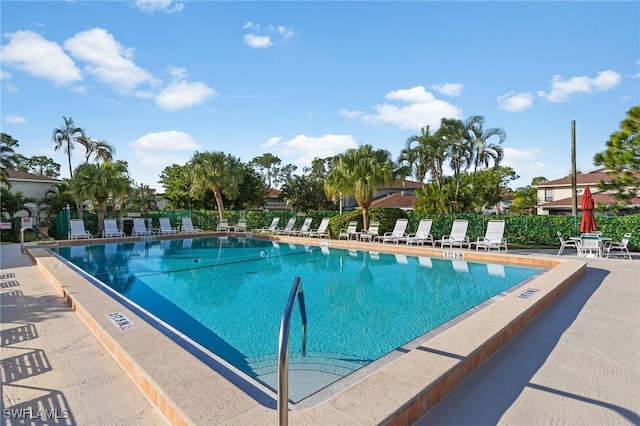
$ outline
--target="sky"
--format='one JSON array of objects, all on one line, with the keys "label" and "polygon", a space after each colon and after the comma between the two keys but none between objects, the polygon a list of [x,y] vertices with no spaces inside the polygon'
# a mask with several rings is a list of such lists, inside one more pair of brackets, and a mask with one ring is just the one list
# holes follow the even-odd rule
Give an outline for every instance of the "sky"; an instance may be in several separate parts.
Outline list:
[{"label": "sky", "polygon": [[[575,121],[577,169],[583,172],[594,170],[593,155],[606,149],[606,142],[632,107],[640,104],[640,2],[474,1],[470,2],[264,1],[9,1],[0,1],[1,130],[20,142],[16,151],[26,157],[46,155],[61,165],[61,177],[68,177],[68,156],[54,149],[53,130],[63,126],[63,117],[70,118],[92,138],[107,141],[116,148],[115,159],[127,161],[134,181],[162,191],[158,176],[166,166],[186,164],[195,152],[222,151],[247,162],[267,152],[302,170],[316,157],[325,158],[365,144],[388,150],[396,160],[408,139],[426,125],[436,132],[442,118],[485,117],[485,128],[501,127],[506,133],[503,165],[512,167],[521,178],[511,183],[513,189],[527,185],[538,175],[554,180],[571,173],[571,122]],[[73,167],[83,162],[84,148],[77,145],[72,157]]]}]

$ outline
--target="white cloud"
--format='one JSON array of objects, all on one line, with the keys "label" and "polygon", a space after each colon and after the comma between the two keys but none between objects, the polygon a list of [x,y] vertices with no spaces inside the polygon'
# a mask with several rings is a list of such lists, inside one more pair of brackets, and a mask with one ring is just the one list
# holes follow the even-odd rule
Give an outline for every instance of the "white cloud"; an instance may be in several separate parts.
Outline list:
[{"label": "white cloud", "polygon": [[163,11],[167,13],[173,13],[182,11],[184,7],[184,3],[180,2],[174,2],[171,0],[136,0],[134,4],[137,8],[143,12],[148,13],[152,13],[158,11]]},{"label": "white cloud", "polygon": [[151,73],[139,67],[132,61],[134,50],[130,48],[124,48],[105,29],[95,28],[77,34],[63,43],[65,49],[69,50],[74,58],[87,62],[86,71],[94,75],[100,80],[123,93],[130,93],[138,86],[144,83],[154,84],[155,80]]},{"label": "white cloud", "polygon": [[9,116],[5,116],[5,122],[9,123],[10,124],[21,124],[26,123],[27,120],[23,117],[18,115],[7,115]]},{"label": "white cloud", "polygon": [[509,92],[497,98],[499,105],[499,109],[511,112],[516,112],[520,111],[525,110],[531,107],[533,103],[533,95],[529,93],[521,93]]},{"label": "white cloud", "polygon": [[567,80],[563,80],[561,75],[554,75],[551,81],[551,90],[548,94],[542,91],[537,92],[539,96],[549,101],[558,103],[568,101],[571,95],[577,93],[591,93],[595,90],[600,91],[604,91],[609,90],[619,84],[622,78],[620,74],[614,71],[609,70],[598,73],[594,79],[587,76],[583,76],[573,77]]},{"label": "white cloud", "polygon": [[62,48],[58,45],[45,39],[37,33],[30,31],[16,31],[18,32],[5,34],[5,38],[9,39],[9,43],[1,47],[0,53],[3,65],[8,66],[25,71],[34,76],[52,81],[57,85],[64,85],[83,80],[81,72],[70,57],[66,55]]},{"label": "white cloud", "polygon": [[194,151],[201,148],[200,144],[196,144],[192,136],[184,132],[172,130],[173,131],[165,131],[146,134],[133,142],[129,143],[129,146],[139,151],[144,151],[145,155],[150,151],[158,152],[161,151],[176,151],[189,150]]},{"label": "white cloud", "polygon": [[248,45],[255,48],[266,48],[272,45],[271,40],[269,36],[259,36],[255,34],[251,33],[244,36],[244,42]]},{"label": "white cloud", "polygon": [[278,26],[277,30],[278,32],[283,38],[287,39],[293,37],[294,33],[295,34],[293,30],[289,28],[287,28],[283,26]]},{"label": "white cloud", "polygon": [[12,77],[10,73],[4,71],[0,71],[0,79],[3,80],[10,80]]},{"label": "white cloud", "polygon": [[364,122],[376,125],[392,124],[401,129],[416,130],[428,125],[433,129],[439,129],[441,118],[462,118],[462,110],[456,106],[443,100],[436,99],[432,93],[426,91],[422,85],[408,89],[402,89],[390,92],[386,96],[387,100],[401,102],[408,105],[402,105],[391,103],[380,104],[373,106],[375,113],[367,113],[361,114],[357,111],[340,110],[340,114],[347,117],[351,116],[360,117]]},{"label": "white cloud", "polygon": [[444,95],[456,97],[460,96],[463,88],[463,84],[457,83],[448,83],[440,85],[434,85],[430,86],[430,88]]},{"label": "white cloud", "polygon": [[283,142],[281,137],[273,137],[259,147],[263,150],[268,150],[277,155],[283,157],[285,161],[296,165],[300,168],[310,165],[315,157],[324,158],[336,155],[350,148],[357,148],[357,142],[349,135],[338,135],[328,134],[320,137],[314,137],[303,135],[299,135],[287,141]]},{"label": "white cloud", "polygon": [[348,118],[356,118],[360,117],[365,114],[365,113],[366,112],[354,110],[356,111],[349,111],[345,109],[341,109],[337,112],[339,112],[339,114],[344,116]]},{"label": "white cloud", "polygon": [[162,108],[168,110],[179,110],[203,103],[208,98],[216,95],[217,92],[202,82],[193,82],[179,81],[169,85],[160,92],[156,97],[156,104]]},{"label": "white cloud", "polygon": [[[530,178],[532,178],[539,175],[539,173],[547,168],[546,164],[537,158],[543,154],[542,150],[535,148],[531,148],[526,150],[522,150],[508,147],[504,147],[504,158],[500,165],[510,167],[517,171],[520,176],[536,174]],[[524,184],[527,185],[531,182],[529,181]]]}]

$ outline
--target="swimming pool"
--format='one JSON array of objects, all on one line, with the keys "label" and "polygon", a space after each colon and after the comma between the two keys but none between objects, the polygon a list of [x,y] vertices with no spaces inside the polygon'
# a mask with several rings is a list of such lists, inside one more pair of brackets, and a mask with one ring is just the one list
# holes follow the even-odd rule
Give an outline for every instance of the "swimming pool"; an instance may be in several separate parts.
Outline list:
[{"label": "swimming pool", "polygon": [[291,401],[298,401],[368,364],[432,329],[538,273],[542,269],[329,248],[225,237],[66,247],[60,249],[61,255],[248,375],[271,387],[275,386],[278,331],[283,310],[295,275],[302,277],[308,318],[307,355],[302,358],[299,312],[294,313],[291,340]]}]

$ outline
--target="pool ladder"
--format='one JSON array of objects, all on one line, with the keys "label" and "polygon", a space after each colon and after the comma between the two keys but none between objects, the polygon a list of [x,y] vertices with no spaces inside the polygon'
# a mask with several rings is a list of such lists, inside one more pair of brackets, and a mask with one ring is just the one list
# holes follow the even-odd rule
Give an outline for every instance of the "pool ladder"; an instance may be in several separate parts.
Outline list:
[{"label": "pool ladder", "polygon": [[279,336],[277,397],[278,426],[288,426],[288,402],[289,398],[288,391],[288,373],[290,324],[296,298],[298,300],[302,323],[302,356],[306,356],[306,332],[307,318],[302,285],[300,277],[295,277],[282,318]]}]

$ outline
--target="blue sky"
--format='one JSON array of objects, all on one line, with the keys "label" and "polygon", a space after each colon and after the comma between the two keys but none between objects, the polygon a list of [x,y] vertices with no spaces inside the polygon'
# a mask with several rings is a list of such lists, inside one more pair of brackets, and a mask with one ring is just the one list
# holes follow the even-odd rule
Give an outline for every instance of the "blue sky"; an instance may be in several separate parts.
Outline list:
[{"label": "blue sky", "polygon": [[[442,117],[485,116],[485,127],[500,127],[506,131],[504,164],[513,168],[521,177],[511,187],[528,185],[533,177],[560,178],[570,172],[571,121],[576,120],[577,165],[584,172],[594,169],[593,156],[600,151],[632,106],[640,104],[640,2],[342,2],[78,1],[5,1],[1,1],[1,129],[19,141],[18,151],[25,156],[48,155],[61,165],[62,178],[68,176],[66,155],[53,149],[52,130],[63,125],[63,116],[70,117],[92,137],[115,145],[117,159],[128,160],[134,181],[162,190],[157,178],[166,165],[187,163],[195,151],[225,151],[247,162],[267,151],[300,168],[308,166],[314,157],[328,157],[363,143],[386,149],[396,158],[408,139],[427,124],[436,131]],[[75,165],[83,159],[83,147],[78,146],[72,159]]]}]

